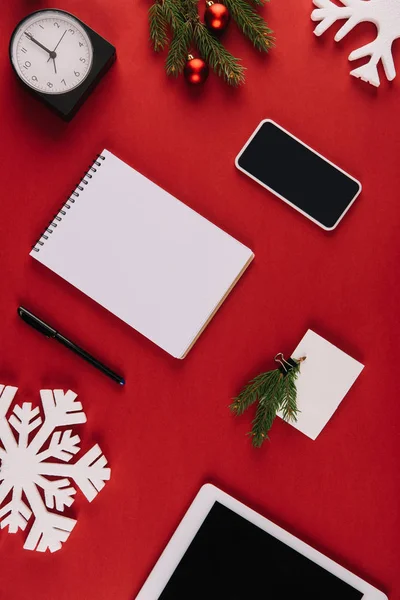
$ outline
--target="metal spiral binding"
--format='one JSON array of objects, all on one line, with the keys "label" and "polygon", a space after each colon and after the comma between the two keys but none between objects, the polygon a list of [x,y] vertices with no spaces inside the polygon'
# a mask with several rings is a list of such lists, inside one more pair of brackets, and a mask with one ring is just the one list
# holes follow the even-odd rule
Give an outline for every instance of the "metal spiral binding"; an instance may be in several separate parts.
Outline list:
[{"label": "metal spiral binding", "polygon": [[100,159],[104,161],[106,157],[100,154],[99,154],[84,175],[80,183],[76,185],[75,189],[72,192],[67,200],[53,217],[50,221],[33,247],[33,251],[40,252],[41,248],[49,238],[48,234],[52,234],[54,230],[67,214],[67,210],[71,209],[71,205],[75,203],[76,199],[85,188],[80,184],[88,185],[89,180],[93,178],[92,173],[96,173],[98,169],[95,166],[99,167],[103,165]]}]

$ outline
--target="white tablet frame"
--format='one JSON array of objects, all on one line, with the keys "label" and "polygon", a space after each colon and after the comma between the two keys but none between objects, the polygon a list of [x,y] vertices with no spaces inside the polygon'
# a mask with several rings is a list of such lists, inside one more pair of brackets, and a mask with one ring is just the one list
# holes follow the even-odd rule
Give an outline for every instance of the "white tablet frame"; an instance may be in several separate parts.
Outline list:
[{"label": "white tablet frame", "polygon": [[286,544],[364,594],[363,600],[388,600],[387,596],[358,577],[286,531],[211,484],[206,484],[200,490],[166,547],[135,600],[157,600],[161,594],[215,502],[219,502],[236,513]]},{"label": "white tablet frame", "polygon": [[[332,162],[298,138],[271,119],[264,119],[257,127],[235,159],[235,165],[238,170],[242,172],[272,193],[307,218],[326,231],[331,231],[335,229],[353,204],[362,191],[362,184],[355,178]],[[278,193],[239,165],[239,160],[246,149],[261,128],[266,123],[271,123],[280,129],[295,140],[328,163],[356,183],[359,187],[359,189],[350,203],[332,227],[327,227],[315,219],[310,215],[292,203],[286,198]],[[323,194],[323,190],[321,190],[321,194]]]}]

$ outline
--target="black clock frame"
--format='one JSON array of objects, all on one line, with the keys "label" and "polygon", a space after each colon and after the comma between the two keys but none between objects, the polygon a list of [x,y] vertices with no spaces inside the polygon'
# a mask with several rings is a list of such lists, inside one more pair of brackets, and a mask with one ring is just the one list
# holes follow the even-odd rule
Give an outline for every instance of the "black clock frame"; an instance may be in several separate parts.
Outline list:
[{"label": "black clock frame", "polygon": [[[63,10],[57,9],[43,9],[31,13],[19,22],[12,33],[9,46],[9,56],[12,67],[20,83],[33,95],[45,104],[65,121],[70,121],[105,74],[115,61],[116,57],[116,48],[82,21],[74,15]],[[93,51],[93,59],[90,71],[83,82],[72,90],[59,94],[46,94],[32,88],[23,81],[19,75],[13,64],[11,50],[14,37],[16,32],[23,23],[34,14],[39,13],[53,12],[55,11],[67,15],[77,21],[87,34],[92,45]]]}]

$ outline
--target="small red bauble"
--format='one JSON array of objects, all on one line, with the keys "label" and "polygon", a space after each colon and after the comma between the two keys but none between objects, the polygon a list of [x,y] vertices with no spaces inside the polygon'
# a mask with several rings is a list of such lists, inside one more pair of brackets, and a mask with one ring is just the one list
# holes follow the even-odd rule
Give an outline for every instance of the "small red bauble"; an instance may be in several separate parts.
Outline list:
[{"label": "small red bauble", "polygon": [[209,72],[209,68],[206,62],[199,58],[195,58],[191,55],[188,55],[188,60],[185,66],[184,71],[184,76],[187,82],[194,85],[198,85],[204,83],[208,76]]},{"label": "small red bauble", "polygon": [[224,32],[228,25],[230,20],[230,14],[228,8],[224,5],[220,3],[215,3],[211,1],[207,1],[207,6],[204,17],[207,28],[211,31],[215,33],[220,33]]}]

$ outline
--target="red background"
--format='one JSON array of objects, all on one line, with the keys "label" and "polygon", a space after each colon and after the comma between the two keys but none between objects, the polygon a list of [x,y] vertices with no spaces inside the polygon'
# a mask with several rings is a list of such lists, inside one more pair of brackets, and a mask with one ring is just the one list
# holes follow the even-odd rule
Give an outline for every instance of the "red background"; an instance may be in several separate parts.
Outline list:
[{"label": "red background", "polygon": [[[339,44],[334,44],[332,31],[319,40],[312,33],[310,0],[275,0],[263,11],[277,37],[277,46],[268,57],[260,57],[232,25],[224,42],[247,66],[247,84],[240,90],[229,89],[213,75],[201,90],[188,89],[183,80],[167,80],[163,70],[163,57],[153,54],[148,43],[147,0],[59,0],[58,7],[73,12],[116,45],[119,60],[71,123],[63,123],[17,85],[8,60],[8,39],[16,23],[31,11],[53,5],[44,0],[3,0],[0,10],[1,30],[0,76],[1,156],[0,270],[1,383],[19,386],[19,400],[38,402],[40,387],[70,388],[78,392],[88,416],[88,426],[78,428],[85,447],[98,440],[112,467],[112,479],[91,505],[79,494],[73,510],[80,520],[63,550],[51,556],[22,550],[25,534],[9,535],[0,531],[0,600],[133,600],[201,484],[210,481],[223,488],[399,600],[400,471],[399,467],[400,413],[397,378],[400,288],[398,281],[399,243],[399,78],[376,89],[349,76],[348,53],[373,37],[376,28],[365,24]],[[254,250],[257,258],[184,362],[172,358],[27,256],[45,223],[58,208],[93,157],[106,147]],[[257,452],[246,437],[251,415],[234,420],[226,406],[249,377],[271,367],[271,359],[277,351],[291,353],[309,326],[367,365],[363,373],[315,443],[283,422],[275,423],[271,442]],[[271,117],[363,182],[364,191],[336,231],[328,234],[234,169],[234,157],[261,119]],[[26,326],[15,315],[19,303],[32,308],[127,376],[124,390]]]}]

